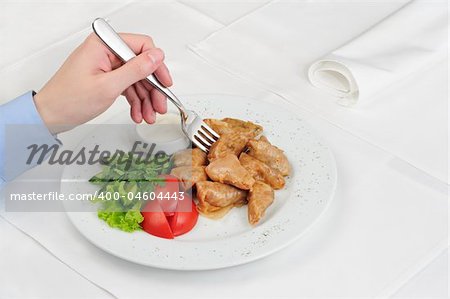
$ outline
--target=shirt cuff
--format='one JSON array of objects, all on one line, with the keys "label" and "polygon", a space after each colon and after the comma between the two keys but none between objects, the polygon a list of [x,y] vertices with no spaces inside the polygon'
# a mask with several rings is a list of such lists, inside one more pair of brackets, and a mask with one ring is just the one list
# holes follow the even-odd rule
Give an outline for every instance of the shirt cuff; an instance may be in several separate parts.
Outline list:
[{"label": "shirt cuff", "polygon": [[9,181],[37,164],[36,161],[28,162],[31,151],[29,147],[34,144],[51,146],[56,145],[58,146],[62,143],[52,135],[44,123],[36,108],[33,97],[34,92],[30,91],[15,99],[1,106],[0,107],[0,180]]}]

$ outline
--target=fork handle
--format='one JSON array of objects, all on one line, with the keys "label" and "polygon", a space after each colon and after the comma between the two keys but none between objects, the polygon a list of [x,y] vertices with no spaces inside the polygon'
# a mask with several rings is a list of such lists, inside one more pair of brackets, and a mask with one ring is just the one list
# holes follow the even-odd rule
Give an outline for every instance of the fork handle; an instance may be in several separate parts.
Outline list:
[{"label": "fork handle", "polygon": [[[92,27],[95,33],[112,52],[125,63],[137,56],[129,47],[125,42],[111,26],[102,18],[97,18],[92,22]],[[151,73],[146,79],[149,83],[166,96],[170,100],[173,102],[180,112],[183,117],[187,117],[187,114],[183,105],[179,99],[173,94],[171,90],[163,86],[155,76]]]}]

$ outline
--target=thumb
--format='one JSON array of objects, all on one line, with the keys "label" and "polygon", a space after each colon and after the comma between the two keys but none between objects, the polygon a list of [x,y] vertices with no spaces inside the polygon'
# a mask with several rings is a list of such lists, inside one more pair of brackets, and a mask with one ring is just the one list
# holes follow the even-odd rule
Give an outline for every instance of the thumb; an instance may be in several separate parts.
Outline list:
[{"label": "thumb", "polygon": [[164,55],[163,51],[157,48],[153,48],[136,56],[120,67],[112,71],[105,74],[107,83],[111,91],[113,91],[117,94],[121,94],[126,89],[133,84],[144,79],[154,72],[161,64],[164,59]]}]

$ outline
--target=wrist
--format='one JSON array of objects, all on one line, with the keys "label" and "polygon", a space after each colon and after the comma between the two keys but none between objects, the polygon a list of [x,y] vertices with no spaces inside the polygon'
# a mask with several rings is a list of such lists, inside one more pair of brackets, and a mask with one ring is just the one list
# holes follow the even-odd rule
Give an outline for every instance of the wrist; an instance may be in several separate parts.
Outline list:
[{"label": "wrist", "polygon": [[52,134],[56,134],[62,131],[63,130],[58,130],[59,124],[57,119],[55,118],[56,114],[54,111],[51,111],[51,105],[49,105],[45,97],[41,92],[37,93],[33,91],[33,97],[34,103],[39,114],[43,122],[50,132]]}]

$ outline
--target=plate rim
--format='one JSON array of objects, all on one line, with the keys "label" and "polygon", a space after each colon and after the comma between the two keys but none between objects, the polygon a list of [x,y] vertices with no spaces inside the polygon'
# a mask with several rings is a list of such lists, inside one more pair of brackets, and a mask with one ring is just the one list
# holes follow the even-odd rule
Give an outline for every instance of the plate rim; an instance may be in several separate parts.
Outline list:
[{"label": "plate rim", "polygon": [[[281,243],[277,246],[273,246],[269,249],[263,252],[239,259],[233,259],[232,262],[221,261],[212,265],[199,263],[189,264],[189,267],[178,267],[175,265],[160,263],[157,264],[143,260],[138,260],[132,257],[125,255],[121,255],[107,247],[99,244],[89,235],[84,233],[79,226],[77,226],[76,221],[72,215],[82,213],[93,213],[91,212],[70,212],[66,210],[66,213],[71,223],[81,235],[97,248],[108,253],[116,257],[139,265],[161,269],[179,271],[200,271],[222,269],[247,264],[266,257],[275,253],[287,247],[297,241],[302,237],[323,218],[323,216],[328,210],[334,197],[337,186],[337,166],[334,154],[329,147],[320,134],[317,134],[316,130],[300,117],[295,114],[295,119],[299,120],[306,124],[307,128],[324,146],[329,160],[330,174],[332,178],[332,186],[327,196],[326,203],[318,214],[311,222],[307,224],[301,232]],[[259,101],[252,97],[246,96],[223,93],[197,93],[195,94],[184,94],[182,98],[217,97],[229,97],[245,99],[252,101]],[[273,105],[275,104],[265,101],[261,101],[267,105]],[[67,167],[63,167],[62,178],[63,178]],[[114,115],[105,121],[107,122],[115,118]],[[291,194],[287,197],[290,199],[295,195]],[[277,108],[285,110],[282,106]],[[84,140],[81,138],[79,144]],[[161,240],[168,241],[163,239],[157,238]]]}]

